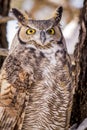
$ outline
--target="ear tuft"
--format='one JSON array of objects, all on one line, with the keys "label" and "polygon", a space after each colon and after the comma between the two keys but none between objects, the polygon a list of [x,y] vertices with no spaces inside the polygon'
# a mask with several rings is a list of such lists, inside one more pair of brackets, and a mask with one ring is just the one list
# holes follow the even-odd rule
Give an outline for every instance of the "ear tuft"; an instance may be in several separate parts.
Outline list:
[{"label": "ear tuft", "polygon": [[18,9],[14,8],[12,8],[12,11],[14,15],[18,20],[19,22],[23,23],[25,21],[25,17],[24,16]]},{"label": "ear tuft", "polygon": [[62,6],[61,6],[57,8],[56,11],[54,18],[55,18],[56,22],[60,22],[62,16],[63,8]]}]

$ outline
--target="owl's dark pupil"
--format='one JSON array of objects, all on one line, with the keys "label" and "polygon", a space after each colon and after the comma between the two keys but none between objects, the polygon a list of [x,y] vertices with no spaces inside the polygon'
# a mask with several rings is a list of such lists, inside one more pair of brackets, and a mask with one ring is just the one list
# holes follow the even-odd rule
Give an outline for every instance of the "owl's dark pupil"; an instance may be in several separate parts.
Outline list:
[{"label": "owl's dark pupil", "polygon": [[52,33],[52,30],[49,30],[49,33]]},{"label": "owl's dark pupil", "polygon": [[30,30],[30,34],[31,33],[34,31]]}]

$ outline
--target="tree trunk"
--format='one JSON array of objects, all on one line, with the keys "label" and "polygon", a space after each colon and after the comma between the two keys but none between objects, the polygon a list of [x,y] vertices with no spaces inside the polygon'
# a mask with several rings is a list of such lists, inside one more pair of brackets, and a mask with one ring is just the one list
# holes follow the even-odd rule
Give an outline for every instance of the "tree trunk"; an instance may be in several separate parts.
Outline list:
[{"label": "tree trunk", "polygon": [[[1,25],[0,23],[0,48],[7,48],[8,46],[7,40],[6,37],[6,26],[7,24],[6,23],[2,23]],[[2,17],[7,16],[9,11],[10,5],[10,0],[0,0],[0,16]],[[0,69],[1,67],[5,57],[0,56]]]},{"label": "tree trunk", "polygon": [[87,118],[87,0],[84,0],[84,3],[83,8],[81,13],[80,22],[81,27],[79,37],[79,42],[76,47],[74,55],[75,55],[76,63],[76,91],[74,97],[72,112],[71,121],[71,125],[77,122],[79,126],[79,124],[86,118]]}]

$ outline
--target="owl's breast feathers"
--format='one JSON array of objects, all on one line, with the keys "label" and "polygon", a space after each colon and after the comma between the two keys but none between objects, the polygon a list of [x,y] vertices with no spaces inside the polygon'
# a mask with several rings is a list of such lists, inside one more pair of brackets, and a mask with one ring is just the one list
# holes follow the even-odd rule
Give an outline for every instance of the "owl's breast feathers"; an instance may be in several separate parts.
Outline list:
[{"label": "owl's breast feathers", "polygon": [[[48,128],[54,130],[58,128],[62,130],[63,130],[68,127],[69,119],[68,120],[72,102],[72,88],[71,83],[72,85],[71,75],[69,71],[69,63],[66,57],[66,54],[61,53],[57,51],[53,54],[47,55],[46,53],[45,55],[43,51],[38,51],[33,48],[30,47],[30,49],[28,48],[15,49],[14,53],[10,54],[6,59],[5,62],[1,71],[0,80],[0,92],[0,129],[3,130],[12,130],[15,128],[18,130],[21,126],[23,130],[24,130],[24,128],[25,124],[27,129],[32,128],[31,130],[35,129],[36,130],[36,128],[39,130],[39,128],[43,129],[43,128],[47,129]],[[23,128],[22,126],[23,123]]]}]

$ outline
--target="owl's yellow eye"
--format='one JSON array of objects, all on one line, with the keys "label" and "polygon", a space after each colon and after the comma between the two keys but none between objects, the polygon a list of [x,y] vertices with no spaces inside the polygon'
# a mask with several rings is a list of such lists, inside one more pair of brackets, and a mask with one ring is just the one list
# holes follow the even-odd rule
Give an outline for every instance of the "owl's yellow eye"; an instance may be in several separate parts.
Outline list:
[{"label": "owl's yellow eye", "polygon": [[35,34],[36,30],[34,29],[30,29],[32,28],[28,29],[27,28],[26,34],[28,35]]},{"label": "owl's yellow eye", "polygon": [[52,28],[48,30],[47,29],[47,33],[51,35],[54,35],[55,34],[55,30]]}]

